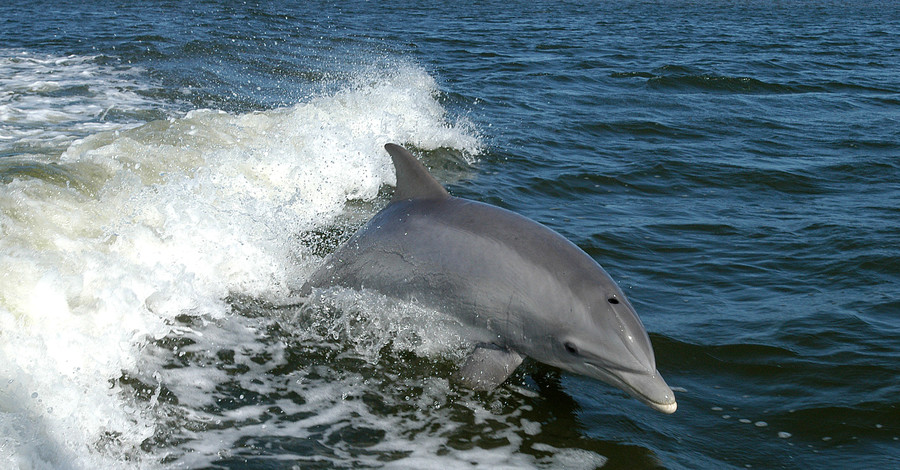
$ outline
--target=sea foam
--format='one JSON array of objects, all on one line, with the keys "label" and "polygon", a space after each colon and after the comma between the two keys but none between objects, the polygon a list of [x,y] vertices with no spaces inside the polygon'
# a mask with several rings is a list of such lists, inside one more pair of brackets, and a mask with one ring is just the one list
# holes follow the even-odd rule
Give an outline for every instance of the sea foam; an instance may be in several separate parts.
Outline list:
[{"label": "sea foam", "polygon": [[[24,130],[7,149],[55,139],[70,140],[68,128],[88,135],[71,142],[60,156],[24,156],[36,170],[7,175],[0,197],[0,431],[0,467],[97,468],[157,466],[159,456],[147,456],[140,446],[159,432],[162,383],[152,384],[154,398],[144,403],[122,392],[123,376],[162,377],[155,371],[142,369],[153,363],[154,341],[181,333],[178,319],[186,316],[217,324],[233,318],[229,297],[242,296],[277,303],[287,302],[318,261],[299,240],[302,232],[329,226],[344,214],[346,201],[374,199],[382,185],[393,182],[393,171],[382,144],[391,141],[428,149],[447,147],[473,155],[480,149],[476,133],[462,121],[450,118],[437,100],[437,83],[419,67],[402,65],[388,71],[364,71],[341,89],[285,108],[237,115],[205,109],[133,127],[119,123],[97,133],[83,132],[98,121],[105,103],[67,103],[59,118],[72,122],[53,136]],[[62,85],[39,79],[41,67],[85,69],[91,88],[119,76],[81,59],[5,58],[27,69],[16,79],[0,83],[6,95],[16,94],[25,105],[6,104],[2,114],[32,121],[35,128],[50,118],[39,113],[55,107],[36,98],[30,105],[26,95]],[[184,402],[199,402],[223,380],[219,372],[193,367],[181,376],[171,372],[165,379],[190,383],[197,396],[182,395]],[[130,102],[138,108],[156,105],[140,98]],[[171,383],[167,386],[187,394],[186,384]],[[199,327],[186,333],[201,337],[206,333]]]}]

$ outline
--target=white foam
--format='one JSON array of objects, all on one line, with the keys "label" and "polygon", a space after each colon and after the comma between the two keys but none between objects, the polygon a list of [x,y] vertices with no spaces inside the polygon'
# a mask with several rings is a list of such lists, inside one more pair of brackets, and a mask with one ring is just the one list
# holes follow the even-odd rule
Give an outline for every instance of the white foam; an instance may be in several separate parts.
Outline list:
[{"label": "white foam", "polygon": [[[451,147],[475,154],[479,144],[471,129],[450,120],[436,99],[436,82],[418,67],[402,66],[391,72],[361,72],[359,80],[332,94],[282,109],[235,116],[209,109],[127,130],[118,125],[73,142],[54,164],[67,181],[20,176],[5,184],[0,194],[0,388],[0,467],[103,468],[155,466],[160,456],[144,454],[141,443],[158,434],[168,412],[206,420],[201,410],[228,378],[221,370],[197,365],[180,370],[158,371],[145,368],[196,350],[156,351],[151,342],[169,335],[189,336],[208,345],[255,338],[254,330],[233,314],[227,298],[234,295],[285,304],[318,260],[307,253],[297,237],[301,231],[328,227],[342,215],[348,199],[371,199],[394,174],[382,145],[389,141],[412,144],[422,148]],[[103,92],[62,105],[53,98],[33,98],[61,86],[72,86],[82,74],[91,89],[110,77],[90,77],[98,68],[87,58],[26,57],[0,57],[9,66],[27,68],[33,74],[0,84],[5,93],[2,125],[20,129],[7,148],[69,140],[92,125],[102,129]],[[156,398],[145,402],[122,393],[122,371],[138,376],[154,390]],[[191,445],[220,448],[217,433],[183,429],[196,435]],[[162,387],[178,391],[178,399],[189,406],[170,409],[163,405]],[[27,127],[48,121],[76,123],[44,134]],[[255,407],[217,418],[238,422],[261,411]],[[186,314],[210,324],[184,327],[175,318]],[[327,397],[336,390],[321,383],[307,395]],[[53,79],[41,77],[40,67],[54,69]],[[315,404],[317,415],[327,414],[327,405]]]},{"label": "white foam", "polygon": [[77,138],[98,132],[137,124],[136,115],[161,106],[142,93],[150,88],[139,80],[140,70],[126,67],[119,68],[98,64],[96,57],[72,55],[62,57],[15,50],[0,49],[0,120],[0,154],[24,150],[35,153],[59,152]]},{"label": "white foam", "polygon": [[[223,319],[207,326],[202,337],[192,330],[184,333],[193,343],[184,349],[192,359],[183,367],[157,367],[159,377],[179,397],[179,404],[166,407],[172,433],[167,438],[180,444],[164,448],[173,466],[181,468],[212,467],[230,459],[249,459],[248,467],[282,459],[293,461],[298,467],[315,462],[341,467],[428,468],[596,468],[606,463],[606,458],[588,450],[559,448],[526,441],[541,433],[542,423],[525,418],[531,407],[521,405],[520,392],[516,387],[498,389],[487,402],[472,391],[455,390],[443,374],[422,375],[405,367],[397,374],[385,362],[398,361],[398,357],[384,357],[385,351],[405,351],[433,358],[446,354],[453,359],[459,342],[451,322],[442,328],[440,314],[411,305],[394,302],[379,296],[340,290],[328,293],[315,308],[288,308],[282,316],[253,318],[237,316]],[[216,351],[224,348],[234,353],[227,367],[242,366],[241,372],[225,375]],[[220,369],[212,380],[190,380],[199,363]],[[421,320],[444,334],[412,326],[413,332],[402,329]],[[312,363],[297,363],[299,355],[309,360],[324,351],[325,356]],[[288,352],[293,349],[318,351],[307,355]],[[273,336],[268,333],[275,324],[282,333]],[[302,398],[280,399],[272,398],[287,394]],[[167,353],[155,356],[164,364]],[[266,353],[265,362],[252,359]],[[201,434],[187,431],[207,427]],[[393,345],[388,349],[381,348],[387,341]]]},{"label": "white foam", "polygon": [[[387,375],[390,382],[380,387],[370,382],[369,375],[330,366],[305,366],[288,375],[272,374],[272,368],[286,365],[284,355],[263,365],[247,359],[260,352],[253,345],[269,342],[267,349],[282,352],[288,345],[261,338],[258,333],[265,328],[247,328],[246,318],[235,317],[216,328],[206,329],[209,334],[192,348],[196,352],[206,351],[211,362],[218,344],[240,344],[234,361],[248,366],[244,372],[230,377],[228,386],[272,395],[289,391],[303,397],[303,401],[291,400],[266,401],[264,406],[251,402],[233,410],[210,409],[186,401],[182,387],[189,386],[189,381],[163,379],[175,386],[181,404],[176,409],[194,410],[188,418],[176,412],[171,429],[179,430],[173,438],[185,441],[169,451],[174,467],[189,468],[214,466],[222,459],[251,458],[250,467],[269,460],[290,459],[302,467],[303,463],[326,462],[339,466],[399,468],[595,468],[603,463],[603,457],[588,451],[552,448],[535,443],[534,450],[551,455],[539,458],[521,451],[528,449],[523,436],[540,432],[541,424],[522,417],[527,407],[503,411],[500,402],[509,399],[508,392],[498,392],[497,402],[486,406],[469,392],[454,393],[444,377],[417,378],[411,374]],[[448,443],[448,436],[470,433],[469,425],[459,415],[468,415],[476,426],[484,429],[483,435],[474,437],[476,445],[460,449]],[[342,436],[348,434],[373,437],[370,443],[360,443]],[[200,427],[201,423],[216,423],[199,435],[183,431]],[[230,392],[212,390],[207,396],[226,401]],[[310,451],[293,453],[288,449],[309,447]],[[482,440],[492,440],[489,448],[476,444]],[[272,405],[280,408],[280,415],[270,413]],[[393,460],[382,460],[383,455],[394,455]],[[165,377],[174,370],[170,369],[162,372]],[[255,319],[262,324],[272,319]]]}]

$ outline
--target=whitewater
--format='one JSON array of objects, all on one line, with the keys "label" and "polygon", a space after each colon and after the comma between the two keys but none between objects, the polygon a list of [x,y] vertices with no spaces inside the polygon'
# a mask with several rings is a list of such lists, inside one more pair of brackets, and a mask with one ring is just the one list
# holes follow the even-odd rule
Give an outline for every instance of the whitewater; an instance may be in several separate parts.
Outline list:
[{"label": "whitewater", "polygon": [[[107,468],[157,465],[140,451],[141,444],[157,434],[169,410],[160,410],[159,394],[163,388],[209,391],[224,379],[198,365],[178,374],[162,370],[171,357],[159,358],[159,341],[169,336],[205,336],[203,324],[216,326],[218,341],[247,346],[256,340],[252,325],[235,318],[234,297],[277,305],[296,303],[293,294],[321,259],[303,242],[302,233],[355,221],[345,208],[349,201],[371,201],[395,176],[382,144],[390,141],[407,143],[422,149],[451,148],[474,158],[480,145],[477,133],[463,120],[451,118],[437,101],[437,84],[423,69],[409,65],[363,71],[335,91],[284,108],[240,114],[202,108],[164,118],[140,124],[138,117],[159,112],[160,105],[134,92],[142,88],[139,70],[117,70],[94,64],[90,57],[39,57],[7,51],[1,60],[14,71],[2,81],[3,153],[18,154],[1,160],[6,180],[0,198],[0,397],[0,466],[7,468]],[[135,400],[134,377],[151,390],[148,401]],[[58,99],[51,93],[62,88],[74,92]],[[194,392],[194,407],[208,400]],[[180,409],[192,399],[182,393]]]}]

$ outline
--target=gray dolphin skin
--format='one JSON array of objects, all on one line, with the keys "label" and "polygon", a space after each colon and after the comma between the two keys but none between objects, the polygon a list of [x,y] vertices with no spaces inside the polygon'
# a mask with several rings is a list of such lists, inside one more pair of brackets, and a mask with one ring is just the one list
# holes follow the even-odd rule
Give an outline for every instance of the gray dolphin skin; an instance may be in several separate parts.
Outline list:
[{"label": "gray dolphin skin", "polygon": [[491,390],[506,380],[525,357],[614,385],[662,413],[673,413],[677,406],[673,392],[658,373],[649,337],[628,299],[603,268],[582,250],[557,233],[536,222],[499,207],[451,196],[414,156],[398,145],[386,144],[397,173],[397,186],[391,202],[331,255],[300,290],[305,296],[314,288],[334,286],[373,291],[402,300],[413,300],[428,307],[454,316],[470,330],[475,348],[454,378],[459,384],[478,390]]}]

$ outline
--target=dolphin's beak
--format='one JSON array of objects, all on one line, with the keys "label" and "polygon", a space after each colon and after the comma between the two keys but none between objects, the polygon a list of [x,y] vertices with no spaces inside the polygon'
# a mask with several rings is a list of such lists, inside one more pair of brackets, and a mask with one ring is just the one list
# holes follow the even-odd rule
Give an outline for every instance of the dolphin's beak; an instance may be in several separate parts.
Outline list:
[{"label": "dolphin's beak", "polygon": [[599,378],[625,391],[634,397],[655,409],[666,414],[673,414],[677,408],[677,404],[674,393],[655,369],[650,373],[628,370],[616,369],[612,370],[599,367],[593,364],[587,363],[599,372]]},{"label": "dolphin's beak", "polygon": [[630,372],[617,372],[625,387],[622,388],[633,396],[659,411],[668,414],[674,413],[677,408],[677,403],[673,391],[655,369],[653,374],[638,374]]}]

